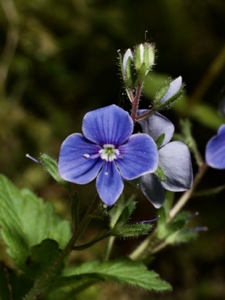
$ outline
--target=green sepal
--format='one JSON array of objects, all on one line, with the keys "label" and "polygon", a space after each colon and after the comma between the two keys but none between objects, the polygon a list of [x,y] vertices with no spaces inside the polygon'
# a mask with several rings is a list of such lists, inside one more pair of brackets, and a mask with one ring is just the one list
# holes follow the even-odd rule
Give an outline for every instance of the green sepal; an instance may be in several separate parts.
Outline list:
[{"label": "green sepal", "polygon": [[164,133],[160,135],[155,142],[157,146],[158,149],[161,147],[165,138],[165,134]]},{"label": "green sepal", "polygon": [[150,224],[125,224],[127,225],[119,226],[115,226],[113,230],[111,231],[111,235],[118,237],[128,238],[129,237],[133,237],[135,238],[144,235],[148,234],[151,230],[152,229],[152,225]]},{"label": "green sepal", "polygon": [[[134,56],[134,64],[136,72],[139,74],[141,69],[143,68],[145,71],[144,74],[145,77],[154,64],[154,56],[155,58],[154,51],[154,47],[152,44],[148,43],[143,43],[145,44],[140,44],[135,47]],[[139,77],[139,76],[140,75],[136,76]],[[144,68],[143,67],[144,64]]]},{"label": "green sepal", "polygon": [[191,230],[188,223],[191,218],[191,214],[188,212],[182,212],[180,213],[175,217],[171,220],[169,218],[169,213],[171,209],[172,201],[170,200],[164,202],[168,202],[160,208],[159,214],[159,218],[157,224],[157,236],[159,240],[163,240],[168,244],[174,244],[187,242],[195,238],[196,238],[197,234],[196,232]]},{"label": "green sepal", "polygon": [[136,72],[136,77],[134,85],[134,87],[137,87],[138,85],[142,85],[144,81],[146,74],[146,67],[144,63],[143,63],[138,71],[136,71],[137,73]]},{"label": "green sepal", "polygon": [[135,74],[136,73],[134,68],[133,61],[131,57],[128,57],[127,61],[126,62],[125,68],[124,70],[123,62],[123,58],[120,52],[119,55],[119,61],[122,77],[123,80],[125,85],[125,88],[134,88],[134,83],[136,79]]},{"label": "green sepal", "polygon": [[56,181],[67,189],[69,189],[69,183],[61,178],[58,172],[58,166],[57,161],[48,155],[44,153],[42,154],[41,154],[39,159],[44,168]]},{"label": "green sepal", "polygon": [[156,111],[162,110],[165,109],[170,109],[175,103],[182,95],[183,94],[183,90],[182,85],[179,91],[174,95],[167,100],[162,103],[160,102],[162,97],[165,95],[169,88],[170,84],[173,81],[171,80],[170,82],[165,84],[157,93],[153,102],[153,106]]},{"label": "green sepal", "polygon": [[116,225],[120,225],[121,226],[125,224],[126,223],[133,212],[136,206],[136,203],[134,199],[136,197],[133,195],[127,200],[126,201],[124,195],[122,195],[115,205],[113,207],[109,212],[110,220],[110,228],[113,229]]},{"label": "green sepal", "polygon": [[162,168],[158,165],[158,167],[154,174],[155,174],[160,181],[166,181],[166,177],[164,173]]},{"label": "green sepal", "polygon": [[164,95],[165,95],[169,88],[171,82],[170,81],[166,81],[163,85],[163,87],[162,85],[158,91],[157,89],[157,91],[154,98],[154,107],[155,107],[159,105],[160,101]]}]

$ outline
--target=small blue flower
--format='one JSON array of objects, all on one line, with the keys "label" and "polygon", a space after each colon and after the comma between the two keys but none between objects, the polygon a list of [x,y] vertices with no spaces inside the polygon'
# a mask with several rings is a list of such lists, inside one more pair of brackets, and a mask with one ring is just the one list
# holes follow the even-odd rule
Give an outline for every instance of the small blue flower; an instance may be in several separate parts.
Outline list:
[{"label": "small blue flower", "polygon": [[209,140],[206,146],[206,153],[205,155],[207,164],[211,167],[217,169],[225,169],[225,125],[221,125],[219,129],[217,135],[216,135]]},{"label": "small blue flower", "polygon": [[132,135],[133,129],[133,122],[128,113],[121,108],[115,105],[105,107],[87,113],[84,117],[82,127],[83,134],[77,133],[72,134],[66,138],[61,147],[59,157],[58,168],[60,176],[67,181],[79,184],[85,184],[90,182],[97,177],[96,182],[96,186],[99,196],[106,205],[110,206],[114,204],[121,194],[124,186],[123,179],[127,180],[131,180],[150,172],[154,172],[157,168],[158,164],[158,156],[157,147],[153,139],[146,134],[136,134]]},{"label": "small blue flower", "polygon": [[[165,197],[165,189],[171,191],[178,192],[190,189],[193,180],[193,176],[191,159],[188,147],[184,143],[177,141],[170,142],[174,132],[174,125],[165,117],[159,113],[154,113],[153,115],[146,119],[139,121],[143,132],[149,134],[156,141],[161,139],[162,141],[159,146],[159,167],[164,176],[160,179],[154,174],[144,174],[139,180],[135,180],[140,187],[142,191],[152,204],[157,208],[161,206]],[[139,110],[140,115],[147,112],[147,110]]]}]

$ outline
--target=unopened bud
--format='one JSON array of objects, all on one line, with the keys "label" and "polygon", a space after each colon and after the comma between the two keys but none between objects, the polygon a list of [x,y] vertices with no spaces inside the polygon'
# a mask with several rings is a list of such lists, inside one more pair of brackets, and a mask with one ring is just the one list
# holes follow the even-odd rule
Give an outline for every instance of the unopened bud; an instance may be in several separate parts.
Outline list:
[{"label": "unopened bud", "polygon": [[152,44],[148,43],[143,43],[145,44],[141,44],[136,47],[134,55],[134,66],[137,72],[139,72],[143,73],[144,70],[144,75],[148,75],[147,74],[150,70],[154,64],[154,59],[155,55],[154,52],[154,47]]},{"label": "unopened bud", "polygon": [[127,49],[127,50],[124,55],[123,58],[121,56],[121,69],[124,82],[127,87],[132,87],[134,79],[133,80],[134,75],[133,60],[133,54],[131,50],[132,49]]},{"label": "unopened bud", "polygon": [[165,108],[168,108],[181,96],[183,91],[182,78],[180,75],[179,77],[172,81],[168,82],[163,86],[161,88],[157,93],[154,100],[154,107],[157,111],[158,110]]}]

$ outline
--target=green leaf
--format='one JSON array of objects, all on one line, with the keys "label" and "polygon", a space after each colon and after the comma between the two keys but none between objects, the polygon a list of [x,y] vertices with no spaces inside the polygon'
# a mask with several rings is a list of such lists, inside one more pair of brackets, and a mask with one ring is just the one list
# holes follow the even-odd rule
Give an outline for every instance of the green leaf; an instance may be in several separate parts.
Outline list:
[{"label": "green leaf", "polygon": [[49,202],[45,203],[41,198],[39,198],[30,191],[26,189],[18,190],[7,178],[0,174],[0,223],[3,239],[8,248],[8,253],[12,259],[13,259],[17,266],[23,270],[26,269],[25,263],[30,254],[30,249],[31,247],[40,243],[44,240],[50,238],[58,242],[60,248],[64,247],[69,239],[70,235],[70,226],[68,222],[60,217],[55,213],[53,205]]},{"label": "green leaf", "polygon": [[48,155],[44,153],[42,154],[41,154],[40,158],[39,158],[44,168],[56,181],[67,189],[69,188],[69,183],[62,179],[59,174],[58,172],[58,168],[57,161]]},{"label": "green leaf", "polygon": [[60,253],[61,252],[56,241],[50,239],[46,239],[39,244],[32,247],[30,253],[31,254],[27,257],[26,262],[25,269],[26,267],[25,273],[33,278],[37,277],[42,274],[53,261]]},{"label": "green leaf", "polygon": [[159,276],[153,271],[149,271],[145,265],[141,262],[134,261],[127,259],[120,259],[112,261],[104,262],[94,261],[88,262],[78,267],[67,268],[64,272],[63,277],[57,279],[52,288],[55,289],[61,287],[69,287],[73,288],[85,283],[89,282],[89,285],[93,284],[97,282],[106,281],[110,280],[122,284],[128,284],[134,286],[143,288],[150,291],[166,291],[171,290],[171,286],[167,283],[159,278]]},{"label": "green leaf", "polygon": [[23,297],[31,287],[33,283],[29,280],[23,275],[18,275],[16,271],[7,267],[6,265],[0,264],[0,300],[1,300],[22,299]]}]

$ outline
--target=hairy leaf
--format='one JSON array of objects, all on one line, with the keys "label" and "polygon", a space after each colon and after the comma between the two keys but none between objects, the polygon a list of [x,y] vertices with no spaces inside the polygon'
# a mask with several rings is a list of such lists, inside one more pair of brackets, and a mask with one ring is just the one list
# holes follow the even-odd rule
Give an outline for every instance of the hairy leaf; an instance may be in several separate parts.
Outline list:
[{"label": "hairy leaf", "polygon": [[134,286],[143,288],[150,291],[166,291],[171,290],[171,286],[167,283],[159,278],[159,276],[153,271],[149,271],[146,267],[142,262],[135,262],[131,260],[127,259],[118,259],[120,260],[109,261],[107,262],[93,261],[85,263],[78,267],[73,267],[68,269],[64,271],[64,276],[58,279],[51,288],[68,287],[75,288],[85,283],[89,282],[89,285],[93,284],[97,282],[106,281],[113,281],[122,284],[126,284]]},{"label": "hairy leaf", "polygon": [[8,253],[17,265],[19,267],[23,270],[25,269],[25,263],[28,256],[29,258],[31,247],[40,243],[44,240],[49,238],[54,240],[58,243],[60,248],[64,247],[70,236],[70,227],[68,222],[60,217],[55,213],[54,208],[51,203],[46,203],[40,198],[39,198],[30,191],[26,189],[18,190],[7,178],[0,174],[0,223],[3,239],[8,248]]}]

